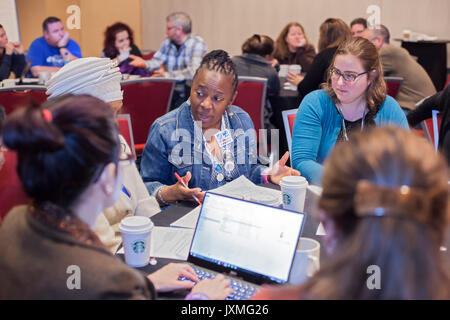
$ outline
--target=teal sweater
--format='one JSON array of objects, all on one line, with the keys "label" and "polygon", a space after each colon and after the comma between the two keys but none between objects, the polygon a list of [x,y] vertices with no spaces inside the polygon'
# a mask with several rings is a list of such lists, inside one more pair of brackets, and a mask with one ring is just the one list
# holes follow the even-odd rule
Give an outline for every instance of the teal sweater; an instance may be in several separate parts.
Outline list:
[{"label": "teal sweater", "polygon": [[[300,171],[302,176],[306,177],[310,183],[320,185],[323,167],[323,163],[334,146],[341,128],[343,118],[337,110],[336,106],[325,90],[316,90],[307,95],[302,101],[298,109],[293,128],[292,147],[292,167]],[[395,124],[404,128],[409,129],[408,123],[405,115],[396,101],[388,95],[374,119],[377,126],[391,124]]]}]

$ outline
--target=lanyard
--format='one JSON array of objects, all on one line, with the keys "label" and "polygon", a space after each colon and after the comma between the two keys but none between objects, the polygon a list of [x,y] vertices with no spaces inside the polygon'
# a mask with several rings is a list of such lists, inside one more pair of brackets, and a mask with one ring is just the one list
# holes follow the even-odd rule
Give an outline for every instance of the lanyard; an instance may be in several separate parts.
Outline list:
[{"label": "lanyard", "polygon": [[[345,122],[345,118],[342,111],[341,105],[339,105],[338,108],[339,113],[341,114],[343,118],[342,121],[343,133],[345,141],[348,141],[349,139],[347,133]],[[364,120],[366,113],[366,109],[364,109],[364,112],[362,118],[361,128],[361,132],[363,131],[364,127]]]},{"label": "lanyard", "polygon": [[211,149],[204,135],[202,136],[206,151],[211,161],[212,166],[216,175],[217,181],[221,182],[225,178],[227,180],[231,180],[231,173],[234,168],[234,159],[232,150],[230,148],[232,141],[227,143],[223,143],[217,139],[218,135],[222,136],[226,132],[228,137],[232,136],[231,135],[226,124],[225,117],[222,115],[221,131],[215,135],[217,144],[218,144],[222,153],[222,161],[219,162],[217,158],[213,154]]}]

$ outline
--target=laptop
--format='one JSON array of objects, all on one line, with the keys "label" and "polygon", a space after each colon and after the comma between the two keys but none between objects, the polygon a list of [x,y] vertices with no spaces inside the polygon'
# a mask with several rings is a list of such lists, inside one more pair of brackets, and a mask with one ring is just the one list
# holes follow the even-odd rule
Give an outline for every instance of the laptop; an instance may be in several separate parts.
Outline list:
[{"label": "laptop", "polygon": [[245,300],[251,298],[261,284],[284,284],[288,281],[299,238],[305,220],[305,214],[234,198],[218,194],[207,192],[197,222],[187,261],[193,267],[200,279],[213,278],[218,273],[224,273],[229,280],[235,292],[226,299],[240,299]]}]

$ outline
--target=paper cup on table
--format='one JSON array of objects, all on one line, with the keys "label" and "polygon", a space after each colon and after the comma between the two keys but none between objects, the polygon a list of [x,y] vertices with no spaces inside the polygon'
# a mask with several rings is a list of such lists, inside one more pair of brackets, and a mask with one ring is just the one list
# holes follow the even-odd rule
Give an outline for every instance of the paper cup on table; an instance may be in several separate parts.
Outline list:
[{"label": "paper cup on table", "polygon": [[5,87],[14,87],[16,84],[16,80],[14,79],[6,79],[2,81],[2,86]]},{"label": "paper cup on table", "polygon": [[305,177],[299,176],[286,176],[281,179],[280,185],[282,194],[283,208],[299,212],[303,212],[306,194],[308,183]]},{"label": "paper cup on table", "polygon": [[50,79],[51,75],[51,73],[50,72],[42,71],[44,72],[39,72],[38,74],[39,84],[44,84]]},{"label": "paper cup on table", "polygon": [[129,266],[136,267],[141,267],[145,266],[149,263],[150,253],[150,237],[154,224],[148,217],[139,216],[125,217],[119,225],[119,229],[122,235],[122,238],[125,256],[125,261]]},{"label": "paper cup on table", "polygon": [[314,239],[301,237],[298,244],[293,263],[289,278],[289,284],[300,284],[304,282],[309,278],[313,276],[316,271],[320,268],[320,243]]}]

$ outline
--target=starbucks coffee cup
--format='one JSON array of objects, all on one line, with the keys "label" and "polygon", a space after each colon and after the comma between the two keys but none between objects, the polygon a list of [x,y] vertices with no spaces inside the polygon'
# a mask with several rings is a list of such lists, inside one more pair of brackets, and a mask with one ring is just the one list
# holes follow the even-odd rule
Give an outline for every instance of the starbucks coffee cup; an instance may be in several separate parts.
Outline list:
[{"label": "starbucks coffee cup", "polygon": [[125,255],[125,261],[129,266],[136,267],[141,267],[145,266],[149,263],[150,253],[150,237],[154,224],[148,217],[139,216],[125,217],[119,225],[119,229],[122,235],[122,238]]},{"label": "starbucks coffee cup", "polygon": [[283,208],[299,212],[303,212],[306,194],[308,183],[305,177],[299,176],[286,176],[281,179],[280,185],[282,193]]}]

